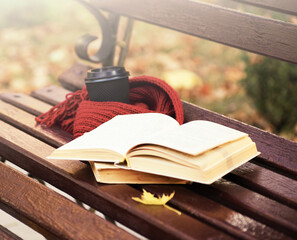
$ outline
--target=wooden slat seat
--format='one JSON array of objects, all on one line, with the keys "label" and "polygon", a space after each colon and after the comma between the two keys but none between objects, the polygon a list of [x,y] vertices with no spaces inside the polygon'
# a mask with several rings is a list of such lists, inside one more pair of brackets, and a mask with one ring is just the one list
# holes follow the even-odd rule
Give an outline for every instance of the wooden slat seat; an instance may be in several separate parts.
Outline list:
[{"label": "wooden slat seat", "polygon": [[0,163],[0,204],[1,208],[16,218],[22,221],[44,235],[46,237],[50,239],[136,239],[134,237],[112,224],[80,207],[78,205],[30,178],[5,165],[6,164]]},{"label": "wooden slat seat", "polygon": [[[96,182],[89,165],[76,161],[50,160],[46,158],[53,150],[71,140],[72,136],[57,127],[48,128],[36,124],[34,118],[65,99],[65,95],[83,87],[88,65],[76,64],[58,77],[62,86],[50,86],[35,90],[29,95],[18,93],[0,93],[0,156],[68,194],[78,200],[149,239],[295,239],[297,232],[297,143],[291,141],[184,101],[182,101],[186,122],[198,119],[210,120],[248,133],[256,143],[261,155],[236,169],[211,185],[196,184],[176,185],[130,185],[100,184]],[[134,0],[123,1],[115,0],[90,0],[91,4],[105,11],[111,12],[231,46],[297,64],[297,26],[289,23],[196,1],[172,0],[159,1],[155,0],[138,1]],[[0,204],[1,208],[40,232],[50,239],[127,239],[135,237],[107,221],[84,209],[57,193],[0,162]],[[168,204],[182,212],[180,216],[162,206],[147,206],[133,201],[131,197],[140,196],[143,188],[155,194],[159,194],[175,192],[175,196]],[[292,0],[279,1],[235,0],[236,1],[283,13],[296,14],[296,7]],[[19,238],[2,227],[0,231],[0,238],[15,239]]]},{"label": "wooden slat seat", "polygon": [[[258,164],[265,164],[267,168],[269,167],[274,168],[275,171],[282,172],[287,176],[297,180],[297,165],[295,158],[297,155],[297,145],[296,143],[282,138],[274,134],[259,129],[219,114],[183,101],[183,106],[185,114],[185,122],[199,119],[213,121],[248,133],[256,143],[261,155],[255,162]],[[84,84],[84,76],[86,75],[87,67],[83,68],[80,64],[75,64],[74,66],[67,70],[65,74],[60,77],[60,83],[64,86],[68,86],[72,83],[71,90],[77,90],[82,88]],[[57,100],[62,101],[66,98],[64,97],[60,97],[70,92],[59,87],[55,86],[55,90],[47,93],[47,87],[42,89],[35,90],[31,95],[42,100],[46,98],[48,102],[54,104]],[[77,68],[81,69],[79,74],[75,74],[75,69]],[[85,71],[83,75],[81,71]],[[53,88],[51,85],[49,88]],[[63,90],[65,94],[62,94]]]},{"label": "wooden slat seat", "polygon": [[[174,207],[184,211],[184,214],[194,213],[194,217],[208,223],[231,237],[249,239],[255,236],[263,239],[273,235],[277,239],[288,239],[295,234],[296,230],[294,223],[294,219],[296,215],[296,195],[294,191],[297,186],[296,181],[286,176],[261,167],[254,163],[249,163],[239,168],[226,176],[224,181],[220,182],[213,186],[209,187],[197,184],[187,188],[172,186],[142,186],[153,192],[158,193],[174,190],[178,197],[172,203]],[[13,94],[6,94],[2,96],[5,102],[0,102],[1,107],[0,118],[6,121],[3,126],[2,137],[13,131],[19,137],[5,140],[8,141],[2,145],[1,152],[7,152],[4,157],[11,159],[9,152],[18,146],[18,156],[13,162],[30,171],[39,164],[37,172],[33,171],[34,175],[39,176],[41,167],[46,173],[46,180],[71,195],[121,222],[123,219],[118,217],[114,211],[106,211],[106,207],[113,203],[114,198],[118,200],[117,206],[127,204],[127,198],[141,193],[135,189],[127,186],[106,186],[97,185],[92,178],[89,167],[84,164],[77,162],[72,163],[59,161],[50,163],[44,157],[54,149],[43,143],[49,143],[56,148],[68,141],[60,137],[62,130],[53,128],[50,135],[47,128],[36,127],[33,121],[21,120],[19,119],[34,118],[33,112],[30,108],[32,102],[43,101],[24,95],[27,101],[22,101],[22,97],[18,97],[16,102]],[[51,102],[57,99],[55,92],[42,89],[31,94]],[[76,191],[84,193],[83,197],[71,189],[67,189],[67,185],[77,181],[80,186]],[[155,236],[142,231],[141,225],[130,225],[134,230],[152,238]],[[135,203],[129,202],[133,207],[129,215],[143,217],[144,212],[136,214],[135,209]],[[164,236],[177,234],[168,229],[164,232],[157,228],[156,232]],[[212,206],[216,209],[220,209],[224,212],[223,216],[214,214],[207,206]],[[85,198],[88,194],[85,189],[92,190],[96,197],[91,201]],[[234,198],[235,193],[239,193],[239,196],[247,196],[252,202]],[[107,195],[105,199],[109,204],[105,202],[104,208],[96,202],[102,202],[102,194]],[[189,204],[186,198],[193,199],[193,193],[198,204]],[[165,223],[169,213],[164,216],[162,224],[174,225],[174,221],[169,223]],[[179,222],[187,222],[196,221],[188,217],[184,220],[179,218]],[[195,232],[188,232],[183,237],[197,236]],[[8,123],[12,124],[21,130],[10,129]],[[31,140],[30,136],[21,132],[26,131],[35,137]],[[238,217],[246,224],[243,225],[238,224]],[[126,193],[119,198],[117,191]],[[60,88],[57,92],[61,95],[62,91],[69,92]],[[34,139],[34,144],[30,147],[26,142],[32,142]],[[224,216],[233,216],[226,222]],[[217,196],[225,196],[223,200],[218,200]],[[19,105],[23,110],[19,109],[17,100],[23,103]],[[47,111],[50,105],[45,105],[44,111]],[[19,159],[27,159],[24,165]],[[247,233],[243,233],[243,228],[249,229]],[[103,192],[98,195],[98,186]],[[49,169],[53,163],[56,169]],[[62,168],[63,174],[58,177]],[[55,183],[50,179],[55,177]],[[272,172],[272,178],[268,178]],[[261,181],[257,181],[256,175]],[[179,217],[174,215],[170,218]],[[192,116],[186,115],[188,119]],[[278,208],[276,212],[271,211]],[[49,175],[48,171],[53,171]],[[128,214],[124,210],[124,215]],[[29,152],[24,153],[25,149]],[[7,149],[9,145],[11,149]]]},{"label": "wooden slat seat", "polygon": [[[227,235],[185,214],[179,216],[163,207],[155,207],[152,209],[141,206],[130,198],[141,194],[138,190],[126,185],[122,186],[118,185],[101,185],[96,183],[89,166],[80,162],[58,161],[50,161],[45,158],[54,148],[13,127],[1,121],[0,126],[1,131],[0,135],[0,151],[3,156],[34,175],[41,178],[62,190],[68,193],[75,198],[85,203],[120,222],[127,224],[131,228],[152,238],[161,237],[174,239],[179,238],[204,238],[218,236],[228,239]],[[150,228],[143,228],[143,226],[150,226]],[[188,231],[181,231],[186,229]]]},{"label": "wooden slat seat", "polygon": [[10,231],[6,228],[0,225],[0,239],[5,240],[20,240],[22,239]]}]

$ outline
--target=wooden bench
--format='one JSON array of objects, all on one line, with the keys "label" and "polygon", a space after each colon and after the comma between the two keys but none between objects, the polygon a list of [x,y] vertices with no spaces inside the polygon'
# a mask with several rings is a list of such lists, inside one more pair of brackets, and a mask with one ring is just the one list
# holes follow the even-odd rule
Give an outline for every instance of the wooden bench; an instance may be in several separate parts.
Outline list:
[{"label": "wooden bench", "polygon": [[[250,162],[245,164],[211,185],[194,184],[185,186],[165,185],[109,185],[96,183],[89,166],[80,162],[58,161],[51,161],[44,158],[55,148],[71,140],[71,136],[57,127],[47,128],[35,124],[34,117],[46,111],[52,106],[64,100],[66,93],[81,88],[88,66],[76,64],[59,77],[62,86],[51,86],[33,91],[30,96],[19,93],[2,93],[0,99],[0,156],[27,171],[34,176],[47,182],[78,200],[149,239],[295,239],[297,231],[297,144],[275,135],[183,101],[186,122],[196,119],[206,119],[247,132],[256,143],[261,155]],[[90,1],[96,8],[137,19],[250,51],[291,62],[297,64],[297,26],[292,24],[265,18],[199,2],[179,0],[145,0],[141,1],[131,0],[123,1],[115,0]],[[0,168],[0,205],[2,209],[50,239],[132,239],[136,237],[121,228],[82,208],[49,188],[1,163]],[[140,196],[142,187],[156,194],[176,192],[169,204],[182,212],[181,216],[161,206],[146,206],[133,201],[131,197]],[[270,1],[243,0],[237,2],[244,2],[296,15],[297,9],[292,0]],[[20,239],[1,226],[0,236],[6,239]]]}]

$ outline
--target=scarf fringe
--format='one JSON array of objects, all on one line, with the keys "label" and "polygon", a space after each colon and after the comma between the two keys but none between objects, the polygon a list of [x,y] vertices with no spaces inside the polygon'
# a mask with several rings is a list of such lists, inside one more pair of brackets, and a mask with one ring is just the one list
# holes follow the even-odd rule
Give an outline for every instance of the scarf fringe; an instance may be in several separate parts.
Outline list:
[{"label": "scarf fringe", "polygon": [[35,118],[37,123],[46,125],[48,127],[55,125],[59,126],[64,130],[71,133],[75,138],[93,129],[117,115],[150,112],[160,112],[172,116],[182,125],[184,118],[182,104],[175,90],[164,81],[153,77],[145,76],[131,78],[129,81],[130,85],[130,104],[115,102],[94,102],[89,100],[88,94],[86,86],[76,92],[67,94],[65,100],[53,107],[47,112],[40,115]]}]

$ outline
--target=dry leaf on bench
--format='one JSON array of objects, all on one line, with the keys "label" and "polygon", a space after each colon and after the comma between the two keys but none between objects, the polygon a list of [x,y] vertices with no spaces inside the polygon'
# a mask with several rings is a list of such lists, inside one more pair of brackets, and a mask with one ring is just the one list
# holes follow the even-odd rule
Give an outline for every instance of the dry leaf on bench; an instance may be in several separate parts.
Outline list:
[{"label": "dry leaf on bench", "polygon": [[165,204],[172,199],[175,193],[176,192],[173,192],[169,195],[162,194],[164,195],[156,197],[152,194],[153,193],[148,192],[144,189],[143,188],[143,193],[141,196],[141,198],[136,197],[132,197],[132,199],[143,204],[150,205],[162,205],[168,209],[175,212],[179,215],[181,215],[181,212]]}]

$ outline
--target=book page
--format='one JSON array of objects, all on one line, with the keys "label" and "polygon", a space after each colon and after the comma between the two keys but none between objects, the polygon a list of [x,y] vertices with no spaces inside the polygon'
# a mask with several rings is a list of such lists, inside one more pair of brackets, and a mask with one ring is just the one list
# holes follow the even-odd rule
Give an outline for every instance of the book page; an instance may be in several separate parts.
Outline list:
[{"label": "book page", "polygon": [[156,145],[153,147],[150,145],[142,145],[138,147],[133,151],[127,155],[127,162],[133,162],[133,157],[138,156],[142,156],[146,155],[164,158],[182,165],[203,170],[217,164],[229,156],[253,143],[251,139],[247,136],[237,140],[221,145],[210,151],[207,151],[202,153],[194,156],[186,153],[174,150],[171,150],[166,147]]},{"label": "book page", "polygon": [[247,136],[247,134],[225,126],[208,121],[196,120],[182,125],[174,130],[163,131],[163,133],[146,140],[148,144],[155,144],[170,148],[182,152],[193,155],[197,155],[201,153],[223,144]]},{"label": "book page", "polygon": [[97,181],[102,183],[123,184],[185,184],[188,182],[183,180],[147,173],[136,171],[129,169],[124,168],[120,168],[116,166],[108,166],[108,164],[95,162],[90,162],[94,175]]},{"label": "book page", "polygon": [[123,156],[125,156],[128,150],[135,145],[141,143],[143,138],[165,129],[166,128],[178,127],[179,123],[173,118],[164,114],[156,113],[142,113],[144,114],[139,114],[119,115],[108,121],[104,123],[95,129],[62,146],[57,150],[88,149],[107,149],[119,153]]}]

